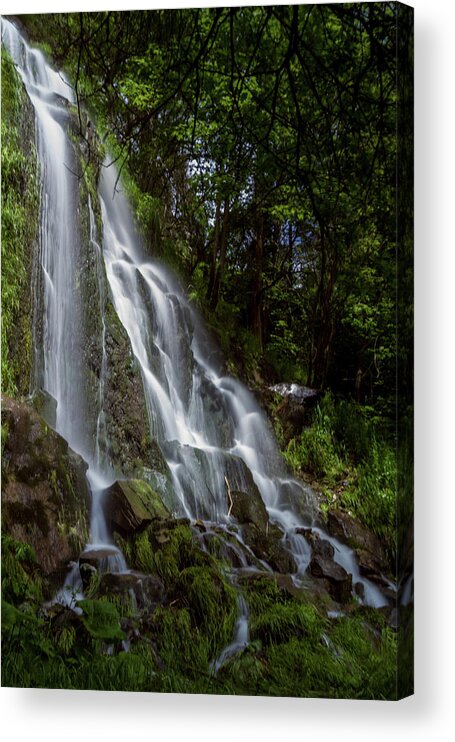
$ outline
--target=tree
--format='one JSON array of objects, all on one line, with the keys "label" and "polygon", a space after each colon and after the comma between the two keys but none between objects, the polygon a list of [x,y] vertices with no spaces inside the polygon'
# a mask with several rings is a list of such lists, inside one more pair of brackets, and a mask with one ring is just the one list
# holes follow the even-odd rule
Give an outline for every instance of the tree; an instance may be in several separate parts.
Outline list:
[{"label": "tree", "polygon": [[227,301],[240,324],[250,331],[262,353],[272,359],[289,352],[310,386],[344,389],[361,401],[394,392],[395,200],[396,142],[396,37],[397,7],[395,3],[304,5],[69,14],[53,16],[47,28],[60,59],[70,60],[79,102],[95,106],[120,145],[120,159],[127,164],[144,196],[138,199],[152,235],[154,250],[171,244],[177,261],[213,316],[221,315]]}]

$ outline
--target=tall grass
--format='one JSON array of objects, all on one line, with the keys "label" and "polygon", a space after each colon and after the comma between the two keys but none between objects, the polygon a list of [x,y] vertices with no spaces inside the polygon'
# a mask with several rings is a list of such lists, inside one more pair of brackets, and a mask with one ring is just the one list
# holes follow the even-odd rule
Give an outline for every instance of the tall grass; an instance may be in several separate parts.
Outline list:
[{"label": "tall grass", "polygon": [[289,464],[298,473],[308,472],[318,479],[327,497],[329,506],[335,502],[356,516],[382,540],[392,561],[396,556],[397,462],[395,441],[372,409],[362,407],[346,400],[335,400],[331,394],[326,394],[315,410],[312,424],[297,437],[291,440],[284,453]]}]

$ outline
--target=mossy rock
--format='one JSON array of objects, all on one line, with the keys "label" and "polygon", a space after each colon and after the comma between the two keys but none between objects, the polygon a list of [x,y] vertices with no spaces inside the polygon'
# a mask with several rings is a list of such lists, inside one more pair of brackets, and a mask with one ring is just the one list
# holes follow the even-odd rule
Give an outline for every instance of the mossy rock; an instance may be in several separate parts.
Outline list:
[{"label": "mossy rock", "polygon": [[261,533],[265,533],[268,527],[269,521],[268,514],[259,492],[254,485],[248,492],[236,491],[231,491],[230,495],[232,503],[232,514],[240,524],[254,524]]},{"label": "mossy rock", "polygon": [[169,519],[170,513],[159,496],[146,481],[136,479],[116,481],[106,492],[105,511],[106,517],[112,528],[122,535],[126,535],[142,531],[154,521],[160,521]]},{"label": "mossy rock", "polygon": [[283,533],[276,525],[272,525],[265,531],[260,530],[254,523],[248,523],[241,528],[243,538],[246,544],[251,548],[258,559],[264,561],[275,571],[284,574],[293,573],[297,570],[297,566],[292,555],[285,547],[282,542]]},{"label": "mossy rock", "polygon": [[237,615],[237,603],[235,591],[227,582],[216,567],[197,566],[187,568],[181,572],[176,588],[176,592],[189,607],[191,616],[195,626],[212,638],[217,648],[221,648],[231,640]]},{"label": "mossy rock", "polygon": [[13,538],[31,546],[36,556],[36,562],[42,572],[47,575],[61,573],[65,570],[68,562],[77,559],[81,548],[88,537],[88,512],[90,497],[85,474],[88,466],[80,456],[71,450],[65,440],[48,426],[31,406],[2,396],[2,415],[6,433],[3,443],[2,470],[2,530]]}]

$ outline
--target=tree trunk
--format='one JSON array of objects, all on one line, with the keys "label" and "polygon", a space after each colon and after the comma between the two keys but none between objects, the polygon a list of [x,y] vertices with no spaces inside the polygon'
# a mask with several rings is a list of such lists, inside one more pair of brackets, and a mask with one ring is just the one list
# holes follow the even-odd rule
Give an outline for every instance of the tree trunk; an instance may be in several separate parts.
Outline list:
[{"label": "tree trunk", "polygon": [[256,225],[256,234],[252,244],[253,250],[252,276],[251,285],[250,324],[252,332],[259,343],[260,350],[262,351],[263,343],[263,304],[262,300],[263,288],[263,270],[264,248],[264,218],[262,214],[258,214],[255,219]]},{"label": "tree trunk", "polygon": [[228,228],[229,214],[229,201],[225,199],[223,211],[221,227],[219,227],[217,231],[218,241],[218,248],[217,253],[219,256],[218,263],[215,271],[209,304],[211,310],[214,311],[218,303],[224,274],[226,254]]},{"label": "tree trunk", "polygon": [[334,316],[333,294],[337,273],[337,258],[335,253],[328,255],[325,237],[321,233],[321,256],[318,289],[316,296],[312,335],[311,350],[307,381],[308,385],[317,388],[323,388],[326,378],[329,365],[336,324]]}]

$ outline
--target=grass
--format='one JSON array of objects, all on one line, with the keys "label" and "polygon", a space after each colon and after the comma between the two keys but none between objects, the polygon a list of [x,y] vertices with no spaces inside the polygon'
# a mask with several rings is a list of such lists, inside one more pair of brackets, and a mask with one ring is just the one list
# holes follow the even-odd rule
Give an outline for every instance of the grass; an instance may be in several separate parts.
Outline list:
[{"label": "grass", "polygon": [[391,563],[395,561],[397,548],[396,537],[397,489],[398,466],[394,442],[371,410],[344,400],[335,400],[332,395],[326,394],[315,410],[312,424],[289,442],[284,452],[285,458],[297,474],[309,473],[316,478],[326,499],[327,506],[335,505],[348,511],[378,536],[385,546]]},{"label": "grass", "polygon": [[[4,686],[140,691],[344,698],[394,698],[397,642],[395,634],[386,627],[383,615],[373,609],[357,609],[353,615],[331,619],[320,613],[308,592],[293,595],[278,586],[272,576],[266,576],[244,581],[241,590],[248,604],[250,616],[250,645],[226,661],[216,674],[212,669],[212,662],[232,639],[237,612],[236,593],[226,580],[222,566],[211,559],[209,565],[182,565],[187,556],[196,561],[197,544],[193,544],[194,554],[183,545],[177,582],[167,577],[168,596],[161,605],[134,615],[128,605],[116,596],[93,597],[81,602],[82,616],[62,607],[42,608],[39,577],[29,548],[6,536],[3,540],[2,588],[4,597],[2,612],[2,682]],[[128,627],[133,627],[128,653],[123,650]]]}]

